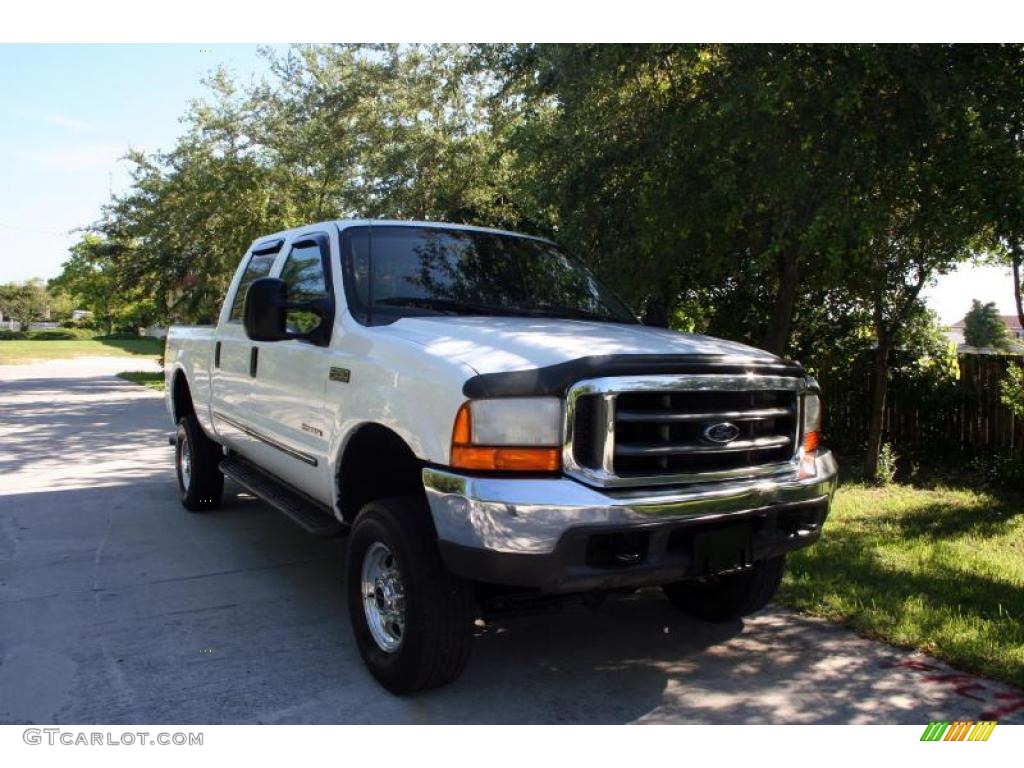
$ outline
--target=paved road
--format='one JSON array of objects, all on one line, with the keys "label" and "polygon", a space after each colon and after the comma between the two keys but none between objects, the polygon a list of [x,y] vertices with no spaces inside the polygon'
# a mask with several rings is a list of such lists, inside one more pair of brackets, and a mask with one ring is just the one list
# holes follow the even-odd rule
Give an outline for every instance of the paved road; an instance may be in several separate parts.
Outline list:
[{"label": "paved road", "polygon": [[345,541],[314,539],[262,504],[229,485],[225,510],[209,514],[188,514],[177,503],[166,434],[170,431],[159,394],[112,377],[126,362],[111,359],[0,367],[0,723],[245,723],[249,722],[556,723],[924,723],[933,719],[976,719],[998,715],[1002,722],[1024,722],[1024,695],[1005,686],[957,673],[939,662],[863,639],[832,625],[772,607],[743,623],[712,627],[677,615],[654,591],[596,609],[574,607],[555,614],[508,619],[481,632],[465,677],[444,689],[401,700],[382,691],[364,670],[349,631],[341,585]]}]

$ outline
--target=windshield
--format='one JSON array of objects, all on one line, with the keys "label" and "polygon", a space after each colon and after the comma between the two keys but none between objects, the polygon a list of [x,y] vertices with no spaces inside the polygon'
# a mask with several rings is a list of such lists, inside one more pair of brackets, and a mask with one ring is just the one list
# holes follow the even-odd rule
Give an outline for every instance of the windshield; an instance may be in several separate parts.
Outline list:
[{"label": "windshield", "polygon": [[398,316],[447,314],[460,315],[496,315],[573,318],[628,323],[638,322],[625,305],[598,282],[588,270],[546,242],[516,236],[466,230],[387,225],[346,229],[345,263],[347,296],[354,315],[363,321],[388,322]]}]

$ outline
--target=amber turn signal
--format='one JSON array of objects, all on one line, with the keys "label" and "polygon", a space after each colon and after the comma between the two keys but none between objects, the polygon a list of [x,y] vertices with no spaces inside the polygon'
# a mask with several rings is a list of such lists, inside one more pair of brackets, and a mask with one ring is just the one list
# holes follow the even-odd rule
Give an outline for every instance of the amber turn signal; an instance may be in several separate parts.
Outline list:
[{"label": "amber turn signal", "polygon": [[464,447],[452,446],[451,465],[455,468],[474,470],[511,471],[533,471],[554,472],[560,468],[559,450],[555,448],[506,448],[484,447]]},{"label": "amber turn signal", "polygon": [[504,447],[472,445],[472,419],[469,403],[464,403],[458,411],[453,428],[450,463],[453,468],[481,471],[511,471],[554,472],[559,470],[561,465],[560,449],[555,447]]},{"label": "amber turn signal", "polygon": [[804,434],[803,449],[805,453],[812,453],[816,451],[820,444],[821,431],[811,431]]}]

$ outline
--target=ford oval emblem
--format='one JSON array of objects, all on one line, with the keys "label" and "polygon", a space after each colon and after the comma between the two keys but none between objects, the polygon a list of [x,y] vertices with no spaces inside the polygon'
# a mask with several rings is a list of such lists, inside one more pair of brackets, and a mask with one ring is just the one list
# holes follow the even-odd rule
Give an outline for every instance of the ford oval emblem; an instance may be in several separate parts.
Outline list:
[{"label": "ford oval emblem", "polygon": [[735,440],[740,434],[740,429],[735,424],[728,422],[721,422],[708,425],[703,431],[703,436],[709,441],[720,444],[726,444]]}]

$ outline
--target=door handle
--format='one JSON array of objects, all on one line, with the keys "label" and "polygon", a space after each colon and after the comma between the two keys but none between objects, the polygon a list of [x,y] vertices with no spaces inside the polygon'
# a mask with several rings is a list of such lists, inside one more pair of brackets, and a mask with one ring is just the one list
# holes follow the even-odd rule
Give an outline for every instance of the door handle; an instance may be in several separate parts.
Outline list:
[{"label": "door handle", "polygon": [[217,341],[215,345],[214,358],[214,368],[220,368],[221,346],[221,342]]},{"label": "door handle", "polygon": [[252,347],[250,352],[249,373],[250,377],[255,377],[257,373],[259,347]]}]

